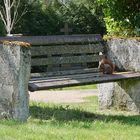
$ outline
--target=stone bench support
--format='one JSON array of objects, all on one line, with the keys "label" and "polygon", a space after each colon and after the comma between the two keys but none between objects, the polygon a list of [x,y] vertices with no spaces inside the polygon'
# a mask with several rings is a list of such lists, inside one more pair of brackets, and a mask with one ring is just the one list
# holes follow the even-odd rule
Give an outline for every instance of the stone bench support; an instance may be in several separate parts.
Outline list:
[{"label": "stone bench support", "polygon": [[[125,110],[137,112],[140,112],[140,80],[124,80],[124,81],[109,83],[100,84],[98,85],[99,93],[99,100],[100,108],[103,109],[108,109],[113,108],[121,110]],[[140,42],[134,39],[112,39],[107,41],[107,48],[106,53],[107,51],[107,56],[112,60],[117,67],[117,69],[124,71],[124,70],[129,71],[140,71]]]},{"label": "stone bench support", "polygon": [[24,47],[18,46],[20,45],[10,44],[9,43],[4,45],[1,44],[0,47],[0,119],[5,118],[10,118],[21,121],[26,121],[28,116],[29,110],[29,104],[28,83],[30,75],[30,66],[31,60],[30,49]]}]

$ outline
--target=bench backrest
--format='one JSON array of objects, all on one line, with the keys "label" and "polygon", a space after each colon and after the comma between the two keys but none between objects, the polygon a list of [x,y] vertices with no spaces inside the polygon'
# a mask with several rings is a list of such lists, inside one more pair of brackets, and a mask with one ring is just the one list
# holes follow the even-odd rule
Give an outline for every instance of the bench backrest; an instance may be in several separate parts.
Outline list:
[{"label": "bench backrest", "polygon": [[1,37],[0,39],[3,40],[14,40],[23,41],[31,43],[32,47],[31,46],[32,68],[31,75],[32,77],[45,76],[49,76],[73,74],[77,74],[91,72],[98,72],[98,65],[100,58],[101,60],[102,55],[99,55],[99,53],[104,51],[103,42],[101,35],[97,34],[92,34],[88,35],[67,35],[47,36],[31,36],[11,37]]},{"label": "bench backrest", "polygon": [[98,67],[99,61],[101,58],[103,56],[98,54],[103,51],[102,37],[99,35],[73,35],[71,36],[52,36],[52,38],[47,39],[41,44],[37,44],[32,46],[31,52],[32,58],[32,75],[33,77],[38,76],[48,76],[74,74],[78,74],[86,72],[98,72]]}]

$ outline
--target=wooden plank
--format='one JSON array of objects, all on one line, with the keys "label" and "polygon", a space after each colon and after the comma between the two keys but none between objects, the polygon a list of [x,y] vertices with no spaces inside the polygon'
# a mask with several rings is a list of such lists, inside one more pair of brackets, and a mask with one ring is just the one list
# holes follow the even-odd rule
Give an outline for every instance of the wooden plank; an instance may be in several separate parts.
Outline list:
[{"label": "wooden plank", "polygon": [[31,73],[31,78],[40,77],[45,77],[54,76],[69,75],[77,74],[92,73],[99,72],[99,69],[97,68],[91,68],[89,69],[81,69],[73,70],[59,71],[50,72],[36,73]]},{"label": "wooden plank", "polygon": [[[58,85],[62,86],[60,85],[66,85],[64,84],[71,82],[69,83],[73,83],[75,80],[79,79],[83,78],[81,79],[86,79],[91,77],[91,74],[84,74],[80,75],[71,75],[56,77],[39,78],[35,78],[31,79],[29,84],[31,87],[31,85],[35,87],[38,86],[43,86],[41,87],[45,86],[45,88],[47,83],[47,87],[53,87],[54,85],[58,86]],[[94,75],[94,77],[98,75],[97,74],[92,74],[92,76]]]},{"label": "wooden plank", "polygon": [[23,41],[28,42],[32,45],[42,45],[57,44],[64,44],[68,43],[66,44],[73,43],[82,43],[86,42],[90,43],[93,42],[97,42],[102,41],[102,38],[100,34],[84,34],[80,35],[64,35],[48,36],[22,36],[16,37],[18,36],[8,37],[0,37],[1,42],[3,40],[7,40],[12,41],[10,40],[19,41]]},{"label": "wooden plank", "polygon": [[94,62],[98,62],[102,57],[103,56],[95,55],[88,55],[84,56],[73,56],[63,57],[59,57],[43,58],[33,58],[31,62],[32,67],[33,66],[37,66],[53,64],[69,64],[76,63],[74,64],[79,63]]},{"label": "wooden plank", "polygon": [[90,53],[94,53],[103,52],[103,46],[100,42],[99,44],[95,44],[81,45],[62,45],[48,46],[44,46],[32,47],[31,50],[31,55],[33,56],[37,56],[49,54],[55,55],[62,54],[77,54]]},{"label": "wooden plank", "polygon": [[85,74],[83,78],[82,75],[78,77],[74,78],[68,78],[70,77],[66,78],[50,79],[45,81],[33,82],[29,83],[29,90],[31,91],[47,89],[54,88],[69,86],[83,85],[88,84],[104,83],[109,82],[113,82],[122,80],[135,79],[140,79],[140,73],[138,72],[132,72],[128,73],[124,73],[108,75],[102,75],[104,74],[97,76],[91,74],[90,78],[88,74],[87,78],[85,78]]},{"label": "wooden plank", "polygon": [[75,78],[73,79],[78,78],[82,76],[84,78],[85,76],[85,78],[93,76],[96,77],[96,76],[100,76],[101,75],[100,71],[99,73],[97,72],[95,73],[88,73],[78,74],[64,75],[58,76],[44,77],[34,77],[30,79],[30,82],[33,82],[38,81],[36,82],[40,81],[44,81],[52,79],[50,80],[54,79],[56,80],[59,79],[63,79],[68,78],[72,79]]},{"label": "wooden plank", "polygon": [[108,79],[110,78],[114,78],[114,79],[119,76],[122,78],[123,76],[123,78],[127,76],[130,77],[132,74],[133,76],[137,74],[133,72],[122,72],[111,74],[102,74],[101,72],[99,73],[92,73],[76,74],[72,75],[58,76],[49,77],[39,78],[32,78],[30,81],[30,83],[35,83],[50,82],[62,81],[74,79],[76,80],[81,79],[86,79],[94,77],[95,78],[100,78],[100,77]]}]

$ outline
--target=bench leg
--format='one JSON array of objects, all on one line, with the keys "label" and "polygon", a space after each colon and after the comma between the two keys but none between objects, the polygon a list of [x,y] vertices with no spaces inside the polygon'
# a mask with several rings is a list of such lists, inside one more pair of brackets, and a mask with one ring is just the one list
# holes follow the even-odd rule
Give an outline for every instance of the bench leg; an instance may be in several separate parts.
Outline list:
[{"label": "bench leg", "polygon": [[140,113],[140,80],[122,80],[124,81],[108,83],[98,84],[99,94],[99,103],[100,109],[111,109],[111,108],[119,110],[123,110],[136,112]]},{"label": "bench leg", "polygon": [[28,87],[28,83],[30,75],[30,50],[27,49],[19,46],[13,46],[6,44],[8,45],[2,46],[0,46],[0,119],[7,118],[11,118],[20,121],[26,121],[28,117],[29,109],[29,100]]}]

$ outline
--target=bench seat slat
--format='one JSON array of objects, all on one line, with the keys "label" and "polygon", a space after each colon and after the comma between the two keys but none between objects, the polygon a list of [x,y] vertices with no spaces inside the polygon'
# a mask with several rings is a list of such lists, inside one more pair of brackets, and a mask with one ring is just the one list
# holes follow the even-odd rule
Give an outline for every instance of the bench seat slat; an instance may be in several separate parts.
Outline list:
[{"label": "bench seat slat", "polygon": [[103,74],[96,76],[91,73],[90,76],[88,73],[87,77],[84,73],[82,77],[82,74],[74,78],[72,77],[73,78],[68,77],[55,79],[56,78],[49,79],[45,81],[45,79],[41,81],[41,80],[34,82],[30,82],[29,85],[29,90],[32,91],[47,89],[60,87],[71,86],[81,85],[90,84],[102,83],[107,82],[111,82],[129,79],[140,79],[140,73],[138,72],[129,72],[125,73],[120,73],[116,74],[118,73],[111,75],[103,75]]},{"label": "bench seat slat", "polygon": [[46,54],[51,55],[66,54],[77,54],[90,53],[94,53],[103,52],[103,46],[100,42],[99,44],[95,44],[81,45],[61,45],[57,46],[59,45],[53,46],[44,46],[34,47],[34,45],[31,49],[31,52],[33,58],[35,56],[48,55]]},{"label": "bench seat slat", "polygon": [[51,64],[49,65],[58,64],[74,64],[79,63],[94,62],[98,62],[102,57],[103,56],[95,55],[86,55],[86,58],[83,54],[83,56],[62,56],[58,57],[42,58],[36,58],[32,59],[31,64],[32,62],[32,66],[42,66],[47,65]]}]

